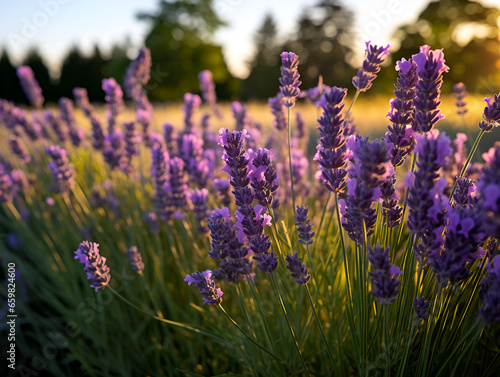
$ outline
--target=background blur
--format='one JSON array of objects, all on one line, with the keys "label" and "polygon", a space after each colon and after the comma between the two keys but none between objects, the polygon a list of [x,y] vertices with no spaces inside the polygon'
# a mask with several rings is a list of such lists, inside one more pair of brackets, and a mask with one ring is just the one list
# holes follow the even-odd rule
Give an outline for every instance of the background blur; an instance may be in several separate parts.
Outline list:
[{"label": "background blur", "polygon": [[[212,71],[219,99],[264,99],[276,94],[280,67],[279,54],[285,49],[299,54],[302,89],[316,86],[320,74],[326,84],[348,87],[363,58],[364,42],[370,40],[377,44],[391,44],[391,56],[385,64],[393,67],[397,60],[417,53],[420,45],[429,44],[433,49],[444,48],[446,60],[451,69],[445,78],[444,92],[450,92],[453,83],[463,81],[471,94],[491,94],[500,92],[500,0],[447,0],[430,2],[426,0],[341,1],[333,0],[295,0],[279,1],[257,0],[140,0],[25,0],[0,2],[0,98],[26,103],[15,73],[15,66],[26,64],[32,67],[48,102],[54,102],[61,96],[72,97],[71,91],[75,86],[86,87],[91,101],[103,101],[101,78],[114,77],[120,82],[131,59],[135,58],[138,48],[144,45],[150,48],[153,62],[151,80],[146,87],[151,102],[180,99],[185,92],[199,92],[198,73],[206,68]],[[396,73],[394,69],[383,69],[372,92],[392,93]]]}]

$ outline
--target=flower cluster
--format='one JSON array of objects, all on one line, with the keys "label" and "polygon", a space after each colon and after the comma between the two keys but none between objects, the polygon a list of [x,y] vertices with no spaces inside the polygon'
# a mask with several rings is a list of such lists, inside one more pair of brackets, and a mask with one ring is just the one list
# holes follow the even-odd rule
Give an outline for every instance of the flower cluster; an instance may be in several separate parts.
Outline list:
[{"label": "flower cluster", "polygon": [[115,131],[117,121],[116,119],[119,114],[124,106],[123,99],[123,93],[121,88],[114,78],[107,79],[102,79],[102,88],[105,93],[105,99],[107,103],[106,117],[108,121],[108,133],[111,134]]},{"label": "flower cluster", "polygon": [[68,195],[75,185],[75,175],[76,175],[73,164],[70,163],[68,159],[67,151],[58,145],[53,146],[46,147],[46,152],[53,160],[48,164],[48,168],[52,171],[54,180],[57,185],[56,190],[59,193]]},{"label": "flower cluster", "polygon": [[311,231],[312,229],[311,218],[310,220],[307,216],[309,208],[308,206],[299,207],[297,204],[295,214],[295,223],[297,227],[297,231],[299,232],[299,242],[305,245],[309,245],[313,243],[312,239],[315,233]]},{"label": "flower cluster", "polygon": [[212,270],[206,270],[202,272],[196,271],[190,275],[188,274],[184,280],[190,285],[193,283],[203,297],[203,304],[210,304],[217,305],[222,302],[222,297],[223,293],[220,288],[216,287],[215,283],[212,279]]},{"label": "flower cluster", "polygon": [[500,239],[500,162],[500,142],[497,142],[488,152],[482,155],[487,165],[483,169],[483,173],[477,184],[477,192],[482,196],[481,207],[483,218],[486,233],[492,237]]},{"label": "flower cluster", "polygon": [[465,115],[467,112],[467,104],[464,100],[468,93],[467,93],[465,85],[461,82],[460,82],[453,85],[454,94],[453,95],[456,100],[456,113],[459,115]]},{"label": "flower cluster", "polygon": [[298,64],[299,62],[298,57],[295,53],[291,52],[284,52],[280,55],[282,60],[281,76],[279,80],[280,85],[280,91],[283,96],[284,100],[284,106],[290,108],[294,106],[297,98],[299,96],[300,92],[299,86],[301,85],[301,81],[299,81]]},{"label": "flower cluster", "polygon": [[302,264],[302,258],[299,258],[296,251],[293,255],[287,254],[286,259],[287,263],[286,268],[290,271],[291,275],[295,280],[297,284],[303,285],[307,284],[311,277],[305,265],[306,264]]},{"label": "flower cluster", "polygon": [[393,303],[396,299],[397,294],[399,291],[397,288],[399,284],[398,275],[402,275],[402,271],[396,266],[391,264],[389,260],[389,247],[383,248],[379,245],[375,245],[375,249],[368,245],[368,258],[372,268],[369,274],[372,279],[372,290],[369,292],[374,296],[376,301],[384,305]]},{"label": "flower cluster", "polygon": [[131,246],[127,251],[126,253],[129,259],[129,262],[133,270],[139,272],[137,273],[142,274],[145,266],[143,262],[141,253],[136,246]]},{"label": "flower cluster", "polygon": [[42,94],[42,90],[34,76],[33,70],[28,66],[19,66],[16,71],[18,77],[20,81],[21,86],[25,94],[32,106],[39,107],[43,106],[44,98]]},{"label": "flower cluster", "polygon": [[92,281],[90,287],[95,289],[96,293],[100,289],[104,289],[104,287],[108,285],[111,277],[109,268],[106,264],[106,258],[101,256],[98,248],[99,244],[87,241],[83,241],[75,252],[75,259],[79,259],[80,263],[84,264],[84,271],[86,271],[87,279]]},{"label": "flower cluster", "polygon": [[494,127],[498,127],[500,124],[500,93],[495,95],[493,99],[490,97],[485,98],[484,101],[488,104],[485,108],[482,116],[483,120],[479,124],[479,128],[485,132],[490,132]]},{"label": "flower cluster", "polygon": [[357,75],[353,77],[352,81],[354,86],[358,91],[362,92],[366,91],[371,88],[373,80],[377,77],[377,74],[380,70],[380,65],[383,63],[385,55],[389,55],[388,50],[390,46],[388,45],[385,47],[373,45],[372,46],[370,41],[366,42],[365,58],[362,64],[362,68],[358,70]]},{"label": "flower cluster", "polygon": [[215,90],[215,85],[213,81],[212,73],[208,70],[204,70],[198,74],[198,78],[200,83],[200,88],[202,96],[204,101],[208,103],[218,118],[222,118],[222,114],[217,104],[217,96]]}]

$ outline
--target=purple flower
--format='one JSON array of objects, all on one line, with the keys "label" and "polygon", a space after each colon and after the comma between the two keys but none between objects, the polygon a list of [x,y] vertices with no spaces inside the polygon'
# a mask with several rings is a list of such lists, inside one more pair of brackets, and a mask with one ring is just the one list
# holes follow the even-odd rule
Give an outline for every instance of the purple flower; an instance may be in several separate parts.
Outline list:
[{"label": "purple flower", "polygon": [[278,188],[278,182],[279,184],[278,176],[271,162],[272,154],[268,149],[259,148],[256,152],[250,150],[248,151],[249,159],[249,172],[248,176],[250,179],[250,184],[254,191],[254,197],[259,203],[261,205],[265,207],[272,205],[273,198]]},{"label": "purple flower", "polygon": [[204,70],[199,73],[198,77],[200,84],[200,88],[203,100],[209,104],[214,112],[218,118],[222,118],[221,112],[217,104],[217,98],[215,90],[215,85],[213,81],[212,73],[208,70]]},{"label": "purple flower", "polygon": [[20,81],[21,86],[25,94],[32,106],[39,107],[43,106],[44,98],[42,94],[42,90],[34,76],[33,70],[28,66],[19,66],[16,71],[18,77]]},{"label": "purple flower", "polygon": [[62,123],[61,119],[55,116],[50,110],[46,110],[44,114],[44,120],[50,125],[54,132],[62,143],[63,143],[68,140],[69,136],[69,131],[67,127]]},{"label": "purple flower", "polygon": [[414,132],[428,132],[432,130],[437,121],[445,117],[438,108],[441,102],[439,99],[440,95],[440,89],[443,82],[442,74],[449,71],[449,67],[445,65],[444,55],[442,50],[431,50],[428,45],[420,46],[420,53],[413,55],[412,59],[417,65],[417,72],[419,79],[416,88],[416,96],[413,102],[415,107],[415,121],[413,125]]},{"label": "purple flower", "polygon": [[13,183],[12,178],[6,168],[4,164],[0,163],[0,203],[11,202],[13,198],[15,191],[15,187]]},{"label": "purple flower", "polygon": [[295,137],[299,142],[304,139],[305,139],[306,135],[306,129],[303,117],[301,113],[297,111],[296,110],[295,116],[296,114],[296,130]]},{"label": "purple flower", "polygon": [[357,75],[353,77],[352,81],[354,86],[357,90],[362,92],[366,91],[371,88],[373,80],[378,76],[376,75],[380,70],[380,64],[382,64],[384,60],[384,56],[389,54],[387,51],[391,45],[387,45],[386,47],[379,47],[375,45],[371,45],[369,40],[366,44],[365,54],[366,55],[362,65],[362,68],[358,70]]},{"label": "purple flower", "polygon": [[344,106],[343,101],[348,90],[341,88],[333,87],[330,92],[323,94],[320,101],[315,103],[323,108],[323,113],[318,121],[320,137],[318,141],[317,152],[314,158],[319,163],[321,172],[319,177],[324,186],[332,192],[344,193],[346,187],[347,172],[345,166],[347,158],[345,144],[346,140],[343,136],[344,129],[343,126],[344,120],[342,114],[342,110]]},{"label": "purple flower", "polygon": [[172,124],[168,123],[164,123],[163,126],[165,145],[169,154],[173,156],[177,155],[178,151],[178,132],[177,130]]},{"label": "purple flower", "polygon": [[490,236],[500,239],[500,161],[500,143],[496,142],[494,146],[487,153],[483,154],[483,157],[486,162],[486,166],[483,168],[483,172],[478,181],[477,186],[477,192],[480,194],[481,198],[480,206],[484,221],[486,233]]},{"label": "purple flower", "polygon": [[309,89],[305,91],[301,91],[299,95],[299,98],[306,98],[313,104],[320,100],[321,96],[326,92],[329,92],[331,89],[331,87],[327,85],[321,83],[317,86]]},{"label": "purple flower", "polygon": [[262,272],[267,273],[271,273],[277,268],[278,264],[278,260],[273,251],[270,253],[262,254],[258,255],[254,255],[253,258],[257,262],[257,266]]},{"label": "purple flower", "polygon": [[22,141],[14,134],[12,134],[9,138],[9,145],[11,150],[13,154],[17,156],[22,163],[28,163],[31,161],[31,157]]},{"label": "purple flower", "polygon": [[46,153],[52,158],[52,162],[48,163],[48,168],[52,171],[54,180],[57,185],[56,191],[60,193],[68,195],[75,185],[75,175],[76,175],[73,164],[70,163],[68,159],[67,151],[58,145],[54,146],[50,146],[46,149]]},{"label": "purple flower", "polygon": [[237,101],[233,101],[230,105],[230,107],[233,113],[233,116],[236,121],[235,128],[237,131],[241,131],[244,129],[249,128],[250,122],[249,116],[248,115],[246,106]]},{"label": "purple flower", "polygon": [[96,117],[94,115],[90,115],[90,117],[92,128],[92,143],[93,147],[97,150],[102,150],[104,147],[105,136],[101,121]]},{"label": "purple flower", "polygon": [[428,309],[430,302],[425,300],[424,298],[414,298],[413,303],[414,308],[416,317],[416,319],[423,320],[427,319],[428,317]]},{"label": "purple flower", "polygon": [[402,207],[398,206],[398,196],[396,192],[396,174],[392,173],[390,176],[383,180],[380,187],[381,191],[381,195],[382,213],[384,224],[388,225],[391,229],[392,228],[401,224],[402,218]]},{"label": "purple flower", "polygon": [[160,231],[160,226],[156,213],[153,211],[149,211],[143,216],[143,220],[148,224],[149,228],[149,232],[152,234],[158,234]]},{"label": "purple flower", "polygon": [[127,96],[136,102],[140,101],[142,94],[142,86],[146,85],[150,79],[151,59],[150,50],[146,47],[142,47],[139,51],[138,56],[130,64],[124,77],[123,84]]},{"label": "purple flower", "polygon": [[207,199],[209,192],[206,188],[198,189],[196,188],[187,192],[187,197],[191,203],[193,207],[193,211],[196,215],[196,219],[199,225],[198,229],[200,234],[204,234],[208,232],[208,229],[206,225],[209,210],[207,204]]},{"label": "purple flower", "polygon": [[183,98],[184,102],[183,110],[184,114],[184,122],[185,128],[184,133],[192,133],[194,126],[193,117],[195,112],[201,104],[201,98],[197,95],[189,93],[185,93]]},{"label": "purple flower", "polygon": [[494,127],[498,127],[500,124],[500,93],[495,95],[493,101],[491,97],[484,98],[484,101],[488,104],[485,108],[482,116],[483,120],[479,124],[479,128],[485,132],[490,132]]},{"label": "purple flower", "polygon": [[382,193],[380,187],[384,179],[390,176],[393,171],[390,152],[387,148],[386,144],[379,140],[368,142],[367,138],[356,138],[351,137],[349,140],[349,147],[353,153],[352,163],[349,168],[350,178],[347,182],[348,190],[348,196],[346,202],[346,208],[342,224],[348,233],[349,237],[362,245],[364,237],[363,230],[365,229],[368,237],[373,233],[376,220],[376,211],[373,206],[373,202],[379,199]]},{"label": "purple flower", "polygon": [[100,256],[97,243],[87,241],[83,241],[75,252],[75,259],[79,259],[80,263],[84,264],[84,271],[86,271],[87,279],[92,281],[90,287],[95,289],[95,293],[100,289],[104,289],[104,287],[108,285],[111,277],[109,267],[106,266],[106,258]]},{"label": "purple flower", "polygon": [[479,314],[489,325],[500,321],[500,256],[498,255],[493,258],[493,260],[486,265],[488,272],[482,283],[482,300],[483,304],[479,310]]},{"label": "purple flower", "polygon": [[221,179],[214,179],[212,182],[215,189],[219,192],[219,196],[224,207],[229,207],[231,200],[229,191],[230,185],[229,180]]},{"label": "purple flower", "polygon": [[302,81],[299,81],[298,64],[299,62],[298,57],[295,53],[291,52],[282,52],[280,56],[282,61],[281,76],[279,80],[280,86],[280,91],[284,98],[284,106],[290,108],[294,106],[297,98],[300,93],[299,85],[300,86]]},{"label": "purple flower", "polygon": [[287,128],[287,122],[285,114],[285,109],[284,98],[282,93],[278,93],[275,97],[271,97],[268,99],[268,103],[271,109],[271,111],[274,116],[272,123],[273,126],[279,131]]},{"label": "purple flower", "polygon": [[187,191],[187,184],[184,177],[184,163],[181,159],[177,157],[173,157],[169,162],[169,172],[170,178],[169,183],[166,189],[169,194],[171,195],[172,205],[180,209],[184,209],[187,205],[187,199],[186,195]]},{"label": "purple flower", "polygon": [[458,115],[465,115],[467,112],[467,104],[464,100],[468,93],[467,93],[465,85],[461,82],[460,82],[453,85],[454,94],[453,95],[456,100],[456,111]]},{"label": "purple flower", "polygon": [[313,243],[312,239],[315,233],[316,232],[311,232],[312,228],[311,219],[307,218],[309,207],[307,206],[299,207],[297,204],[295,214],[295,223],[297,227],[297,231],[299,232],[299,242],[305,245],[309,245]]},{"label": "purple flower", "polygon": [[472,204],[473,200],[473,194],[475,193],[476,189],[475,185],[473,180],[468,179],[464,177],[457,177],[457,183],[456,190],[453,196],[453,201],[454,199],[455,206],[464,207]]},{"label": "purple flower", "polygon": [[429,263],[435,271],[438,282],[442,282],[449,278],[453,284],[461,281],[470,275],[470,271],[465,266],[467,262],[474,262],[477,258],[481,257],[484,250],[479,248],[486,238],[483,226],[482,218],[477,208],[474,207],[452,208],[448,214],[448,224],[446,230],[445,237],[444,248],[440,249],[435,249],[429,256]]},{"label": "purple flower", "polygon": [[152,162],[151,175],[154,180],[154,197],[155,205],[159,213],[161,219],[166,221],[170,219],[174,211],[171,204],[171,195],[166,189],[166,185],[169,178],[168,172],[169,166],[169,154],[164,149],[161,143],[153,143],[151,151],[152,153]]},{"label": "purple flower", "polygon": [[106,117],[108,121],[108,133],[110,134],[114,132],[116,127],[116,119],[119,114],[124,106],[123,99],[123,93],[120,86],[113,77],[108,79],[102,79],[102,88],[105,93],[105,99],[107,103]]},{"label": "purple flower", "polygon": [[229,209],[227,207],[213,210],[208,221],[208,228],[210,229],[211,245],[211,251],[208,252],[209,256],[214,259],[224,259],[228,254],[229,243],[232,237],[232,232]]},{"label": "purple flower", "polygon": [[414,145],[413,130],[411,127],[414,121],[414,110],[413,103],[416,93],[415,87],[418,80],[416,63],[411,60],[407,61],[403,59],[397,62],[396,69],[399,73],[394,93],[396,98],[390,101],[391,108],[387,114],[392,124],[388,126],[389,131],[386,134],[386,141],[393,144],[392,162],[395,167],[400,166],[404,163],[404,158],[413,151]]},{"label": "purple flower", "polygon": [[128,164],[127,160],[124,153],[125,141],[125,136],[122,130],[116,128],[114,131],[108,134],[105,138],[103,148],[103,155],[105,162],[109,164],[112,169],[120,169],[125,170]]},{"label": "purple flower", "polygon": [[[219,132],[219,137],[220,143],[224,149],[224,153],[222,159],[226,162],[226,166],[221,170],[229,174],[230,178],[230,184],[237,190],[242,190],[246,188],[250,182],[248,175],[248,167],[249,159],[247,154],[243,147],[244,140],[249,137],[246,130],[229,132],[228,129],[221,128]],[[236,198],[238,206],[248,204],[245,202],[238,202],[238,198]]]},{"label": "purple flower", "polygon": [[286,268],[290,271],[291,275],[295,280],[297,284],[305,285],[309,281],[311,277],[305,265],[306,264],[302,264],[302,258],[299,258],[296,251],[293,255],[287,254],[286,259],[287,263]]},{"label": "purple flower", "polygon": [[132,158],[139,155],[139,145],[141,141],[141,137],[136,130],[136,126],[134,122],[124,122],[125,134],[125,143],[124,154],[127,161],[125,171],[130,173],[134,170],[131,164]]},{"label": "purple flower", "polygon": [[372,290],[369,292],[374,296],[376,301],[384,305],[393,303],[396,299],[397,294],[399,291],[397,288],[399,284],[398,275],[402,274],[402,272],[397,266],[390,264],[389,257],[389,247],[383,248],[379,245],[375,245],[375,249],[368,245],[368,256],[371,266],[371,271],[369,272],[372,282]]},{"label": "purple flower", "polygon": [[131,246],[127,251],[126,253],[129,259],[129,262],[133,270],[139,272],[137,273],[142,274],[145,266],[143,262],[141,253],[136,246]]},{"label": "purple flower", "polygon": [[206,270],[202,272],[196,271],[190,275],[188,274],[184,280],[190,285],[193,283],[203,297],[203,304],[212,304],[217,305],[222,302],[222,297],[223,293],[220,288],[216,287],[215,283],[212,279],[212,270]]},{"label": "purple flower", "polygon": [[139,107],[136,111],[136,118],[137,122],[141,124],[142,128],[142,138],[145,142],[146,147],[151,147],[150,137],[151,129],[151,121],[152,115],[150,111],[140,108]]},{"label": "purple flower", "polygon": [[94,109],[92,105],[90,103],[88,97],[87,91],[85,88],[81,88],[75,87],[73,90],[73,94],[77,107],[83,111],[85,115],[89,118],[94,114]]},{"label": "purple flower", "polygon": [[238,231],[237,235],[241,243],[247,238],[250,249],[257,255],[267,253],[271,246],[270,238],[264,232],[265,226],[271,226],[271,217],[266,213],[266,209],[262,205],[257,205],[255,208],[250,205],[246,206],[242,206],[234,213],[238,221],[234,226]]}]

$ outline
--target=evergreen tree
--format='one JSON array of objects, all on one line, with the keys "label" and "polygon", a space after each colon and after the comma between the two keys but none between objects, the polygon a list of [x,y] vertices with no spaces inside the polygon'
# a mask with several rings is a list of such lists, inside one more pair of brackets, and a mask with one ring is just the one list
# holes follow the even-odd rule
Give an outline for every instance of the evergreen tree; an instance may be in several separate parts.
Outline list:
[{"label": "evergreen tree", "polygon": [[28,104],[28,101],[25,96],[19,83],[16,73],[16,69],[12,64],[9,58],[8,54],[6,50],[1,52],[0,63],[0,98],[5,99],[12,101],[16,103],[23,103]]}]

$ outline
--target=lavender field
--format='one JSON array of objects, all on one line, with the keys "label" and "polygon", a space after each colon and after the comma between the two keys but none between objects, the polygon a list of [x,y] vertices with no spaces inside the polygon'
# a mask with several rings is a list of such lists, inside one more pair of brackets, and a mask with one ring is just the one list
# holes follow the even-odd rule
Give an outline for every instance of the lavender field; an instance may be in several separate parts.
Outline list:
[{"label": "lavender field", "polygon": [[[151,103],[146,88],[152,64],[150,51],[143,47],[128,68],[122,86],[112,77],[102,80],[106,106],[90,103],[85,88],[73,88],[73,98],[61,97],[56,106],[48,105],[30,66],[18,67],[17,75],[30,106],[20,106],[0,98],[0,256],[3,266],[1,338],[6,340],[4,376],[497,376],[500,369],[500,208],[500,93],[469,95],[463,83],[453,83],[454,92],[441,96],[441,87],[448,73],[445,51],[424,45],[398,63],[381,67],[390,47],[367,43],[362,65],[347,89],[321,83],[311,88],[302,86],[300,57],[291,51],[280,54],[281,76],[275,77],[276,95],[265,102],[219,102],[211,71],[199,72],[199,93],[187,93],[175,103]],[[393,92],[374,96],[370,91],[382,69],[398,71]]]}]

